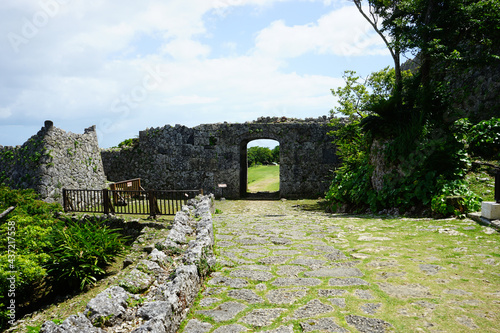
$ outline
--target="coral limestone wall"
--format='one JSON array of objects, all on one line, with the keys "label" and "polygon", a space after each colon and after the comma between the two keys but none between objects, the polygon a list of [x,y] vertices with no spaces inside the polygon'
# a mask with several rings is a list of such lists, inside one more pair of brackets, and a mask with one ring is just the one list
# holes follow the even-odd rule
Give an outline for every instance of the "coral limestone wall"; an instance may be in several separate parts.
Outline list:
[{"label": "coral limestone wall", "polygon": [[219,184],[226,184],[223,195],[228,198],[240,198],[245,196],[247,183],[247,145],[250,141],[258,139],[273,139],[280,143],[280,195],[285,198],[316,197],[326,192],[331,180],[331,171],[338,163],[335,146],[332,142],[333,138],[327,135],[329,130],[327,117],[306,120],[266,117],[254,122],[239,124],[224,123],[203,125],[191,128],[180,125],[149,129],[140,132],[138,143],[134,146],[121,149],[111,149],[103,150],[102,157],[106,175],[112,181],[137,178],[141,178],[141,182],[146,189],[202,189],[207,193],[213,193],[218,196],[222,194]]},{"label": "coral limestone wall", "polygon": [[40,131],[21,146],[13,147],[6,147],[0,146],[0,183],[4,183],[13,188],[31,188],[36,190],[42,199],[51,202],[56,201],[62,203],[62,187],[79,189],[84,188],[100,189],[105,187],[106,183],[95,127],[86,128],[84,134],[76,134],[56,128],[51,121],[47,121]]}]

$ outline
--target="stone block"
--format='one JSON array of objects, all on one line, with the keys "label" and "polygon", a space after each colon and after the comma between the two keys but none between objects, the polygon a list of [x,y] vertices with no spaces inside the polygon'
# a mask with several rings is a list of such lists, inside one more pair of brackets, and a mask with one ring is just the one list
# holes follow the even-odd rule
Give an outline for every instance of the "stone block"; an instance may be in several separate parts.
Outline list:
[{"label": "stone block", "polygon": [[500,219],[500,203],[492,202],[482,202],[482,217],[492,220],[495,220]]}]

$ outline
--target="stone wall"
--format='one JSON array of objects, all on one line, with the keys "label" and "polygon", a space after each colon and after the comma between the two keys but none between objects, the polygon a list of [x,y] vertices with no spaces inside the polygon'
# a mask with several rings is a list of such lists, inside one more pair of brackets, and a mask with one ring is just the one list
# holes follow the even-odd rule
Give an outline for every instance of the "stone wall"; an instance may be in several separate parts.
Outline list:
[{"label": "stone wall", "polygon": [[[166,238],[156,246],[165,249],[165,252],[154,248],[147,257],[136,264],[134,268],[118,281],[119,285],[111,286],[89,301],[83,313],[72,315],[58,325],[51,321],[45,322],[41,328],[40,333],[88,332],[93,333],[116,332],[131,332],[135,333],[158,332],[172,333],[177,332],[180,325],[187,315],[203,283],[203,279],[215,268],[216,260],[213,250],[214,240],[212,216],[213,209],[213,196],[204,196],[190,200],[176,216],[171,230]],[[170,267],[167,253],[173,248],[185,251],[183,257],[175,258],[175,271],[171,272],[166,268]],[[186,247],[187,235],[195,237]],[[145,290],[139,289],[139,285],[145,286]]]},{"label": "stone wall", "polygon": [[0,146],[0,183],[4,183],[13,188],[31,188],[38,192],[42,200],[62,203],[62,188],[83,189],[83,188],[100,189],[105,187],[106,181],[96,134],[95,126],[85,129],[84,134],[76,134],[56,128],[51,121],[47,121],[40,131],[21,146],[13,147],[6,147]]},{"label": "stone wall", "polygon": [[[268,117],[242,124],[233,124],[225,123],[201,125],[191,128],[179,125],[148,129],[139,133],[138,143],[133,147],[103,150],[101,154],[106,175],[110,181],[120,181],[128,179],[141,178],[141,185],[147,189],[202,189],[207,193],[213,193],[218,197],[223,195],[228,198],[240,198],[245,196],[247,183],[247,145],[250,141],[258,139],[273,139],[280,143],[280,196],[287,198],[300,198],[321,196],[329,188],[333,169],[339,163],[332,137],[327,134],[331,129],[328,125],[329,121],[327,117],[305,120]],[[228,185],[222,191],[218,184]]]}]

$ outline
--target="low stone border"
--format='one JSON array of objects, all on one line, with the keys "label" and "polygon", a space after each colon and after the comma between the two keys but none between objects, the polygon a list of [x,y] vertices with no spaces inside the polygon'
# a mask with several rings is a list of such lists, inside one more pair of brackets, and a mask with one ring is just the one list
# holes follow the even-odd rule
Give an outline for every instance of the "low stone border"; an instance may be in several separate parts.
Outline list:
[{"label": "low stone border", "polygon": [[[176,332],[181,323],[186,317],[189,310],[201,287],[204,278],[214,266],[216,261],[213,251],[214,238],[212,218],[213,206],[213,195],[190,200],[182,210],[176,214],[172,228],[167,237],[162,243],[157,243],[146,260],[141,260],[124,278],[119,281],[117,286],[113,286],[100,293],[88,303],[84,312],[68,317],[60,326],[51,321],[46,321],[42,326],[40,333],[87,332],[94,333],[115,332],[131,332],[135,333],[150,332]],[[187,235],[195,235],[197,239],[189,241],[186,249],[173,274],[169,274],[163,267],[169,258],[166,253],[171,253],[186,246],[186,239]]]},{"label": "low stone border", "polygon": [[500,232],[500,220],[491,220],[481,216],[481,212],[475,212],[473,213],[469,213],[468,212],[467,217],[473,220],[482,225],[490,227],[496,229],[496,231]]}]

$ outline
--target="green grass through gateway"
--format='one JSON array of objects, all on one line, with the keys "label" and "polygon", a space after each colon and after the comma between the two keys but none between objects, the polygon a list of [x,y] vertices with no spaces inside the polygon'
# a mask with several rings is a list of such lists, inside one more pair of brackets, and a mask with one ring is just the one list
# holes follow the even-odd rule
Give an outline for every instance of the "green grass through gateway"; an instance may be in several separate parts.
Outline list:
[{"label": "green grass through gateway", "polygon": [[279,191],[279,165],[261,165],[248,168],[248,192],[275,192]]}]

